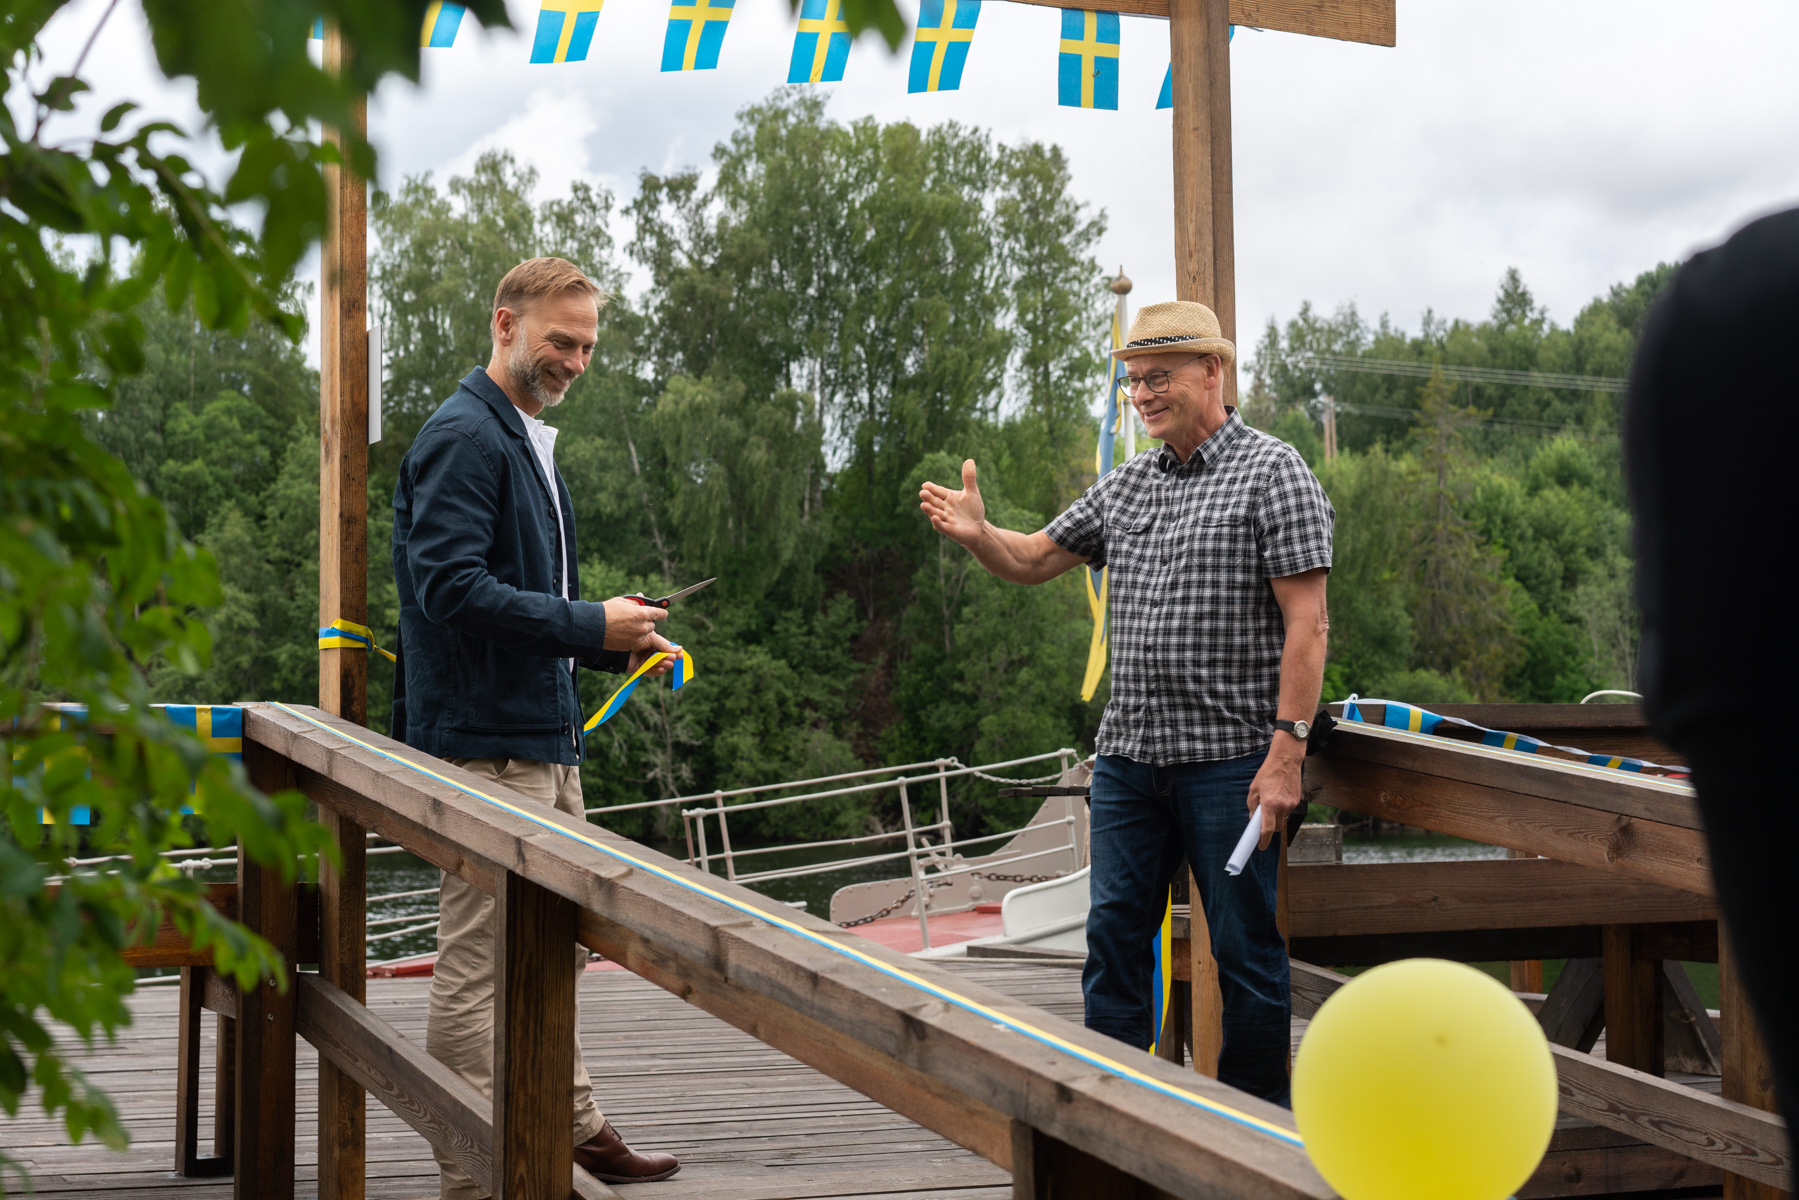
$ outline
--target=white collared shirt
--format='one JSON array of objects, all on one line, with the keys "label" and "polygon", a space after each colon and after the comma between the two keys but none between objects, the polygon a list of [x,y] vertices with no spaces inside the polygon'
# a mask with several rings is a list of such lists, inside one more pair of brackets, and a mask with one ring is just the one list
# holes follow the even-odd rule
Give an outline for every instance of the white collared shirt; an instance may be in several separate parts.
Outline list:
[{"label": "white collared shirt", "polygon": [[[553,454],[559,430],[538,418],[521,413],[531,442],[549,487],[558,527],[559,571],[562,583],[561,594],[564,600],[569,599],[569,584],[568,549]],[[569,665],[573,668],[575,660],[569,659]]]}]

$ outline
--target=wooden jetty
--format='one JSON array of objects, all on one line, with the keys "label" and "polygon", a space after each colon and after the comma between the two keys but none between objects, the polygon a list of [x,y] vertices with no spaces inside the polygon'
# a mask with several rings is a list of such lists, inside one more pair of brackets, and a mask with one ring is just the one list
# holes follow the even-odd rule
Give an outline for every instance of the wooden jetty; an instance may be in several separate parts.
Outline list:
[{"label": "wooden jetty", "polygon": [[[636,1141],[681,1153],[691,1166],[655,1194],[707,1196],[1328,1197],[1283,1112],[1205,1077],[1217,1047],[1204,937],[1186,936],[1176,971],[1187,979],[1186,1029],[1163,1044],[1195,1046],[1192,1071],[1079,1028],[1078,974],[1065,966],[917,961],[575,819],[519,808],[494,786],[315,709],[255,704],[246,708],[245,766],[263,789],[299,787],[334,824],[346,859],[311,895],[240,863],[235,911],[306,970],[286,994],[265,986],[240,995],[194,964],[174,996],[140,997],[142,1021],[124,1046],[95,1059],[145,1136],[132,1155],[32,1145],[40,1189],[115,1195],[194,1188],[243,1197],[430,1195],[429,1138],[505,1198],[622,1195],[571,1166],[565,1064],[574,1046],[575,985],[559,947],[577,939],[624,969],[588,973],[581,1034],[604,1107]],[[1667,783],[1361,725],[1344,729],[1307,774],[1317,800],[1506,847],[1532,857],[1486,862],[1287,867],[1281,891],[1292,950],[1344,967],[1427,953],[1463,959],[1570,957],[1548,995],[1531,997],[1554,1043],[1564,1110],[1550,1157],[1520,1197],[1724,1190],[1731,1197],[1776,1197],[1793,1186],[1787,1131],[1758,1080],[1764,1060],[1716,925],[1703,840],[1690,794]],[[363,831],[373,830],[501,899],[498,1094],[491,1104],[422,1051],[422,982],[363,979]],[[1663,963],[1718,960],[1723,968],[1723,1019],[1711,1020]],[[1295,961],[1296,1030],[1344,977]],[[202,1009],[221,1013],[225,1050],[209,1072]],[[202,1112],[214,1107],[218,1157],[203,1155]],[[169,963],[181,947],[145,951]]]}]

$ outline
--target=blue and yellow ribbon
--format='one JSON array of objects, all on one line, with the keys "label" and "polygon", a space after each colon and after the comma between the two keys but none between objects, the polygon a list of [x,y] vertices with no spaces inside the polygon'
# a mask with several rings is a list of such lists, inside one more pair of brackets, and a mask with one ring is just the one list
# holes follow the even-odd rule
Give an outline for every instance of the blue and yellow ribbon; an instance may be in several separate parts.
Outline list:
[{"label": "blue and yellow ribbon", "polygon": [[366,626],[339,618],[330,625],[318,630],[318,648],[323,649],[354,649],[373,650],[383,655],[391,662],[397,663],[396,655],[376,645],[373,640],[372,630]]},{"label": "blue and yellow ribbon", "polygon": [[[644,675],[670,655],[666,652],[659,652],[647,658],[605,702],[587,722],[583,728],[583,734],[590,733],[615,715],[629,697]],[[672,689],[680,690],[693,676],[693,663],[691,654],[677,645],[673,673]]]},{"label": "blue and yellow ribbon", "polygon": [[1389,729],[1440,736],[1455,736],[1445,726],[1465,728],[1477,736],[1457,738],[1501,750],[1533,754],[1554,751],[1573,757],[1586,765],[1649,775],[1684,777],[1689,773],[1687,767],[1666,765],[1631,757],[1593,753],[1579,748],[1545,742],[1528,735],[1493,729],[1456,717],[1439,715],[1402,702],[1368,699],[1353,696],[1344,702],[1343,719],[1352,722],[1373,724],[1357,705],[1381,704],[1384,710],[1380,724]]}]

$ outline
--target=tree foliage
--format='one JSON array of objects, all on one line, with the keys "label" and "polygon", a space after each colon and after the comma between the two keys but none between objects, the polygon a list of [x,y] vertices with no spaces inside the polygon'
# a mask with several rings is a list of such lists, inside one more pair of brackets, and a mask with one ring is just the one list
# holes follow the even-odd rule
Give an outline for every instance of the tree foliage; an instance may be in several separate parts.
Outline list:
[{"label": "tree foliage", "polygon": [[[126,1022],[133,975],[119,952],[152,935],[165,915],[247,986],[266,974],[287,985],[271,948],[207,905],[202,890],[159,856],[200,836],[292,874],[325,844],[296,794],[265,796],[150,708],[155,670],[193,676],[207,667],[214,641],[197,614],[228,602],[211,554],[190,539],[217,522],[222,545],[231,522],[219,514],[281,475],[283,447],[268,436],[300,406],[260,363],[221,361],[217,340],[295,338],[302,328],[285,281],[324,227],[323,165],[341,155],[306,136],[309,120],[343,127],[367,90],[386,75],[418,76],[418,29],[427,2],[146,0],[145,9],[162,72],[193,79],[207,130],[234,158],[228,180],[216,188],[192,166],[197,136],[119,103],[103,115],[78,111],[87,49],[62,74],[49,74],[38,47],[39,32],[64,4],[41,0],[10,5],[0,20],[7,102],[0,106],[0,523],[0,727],[10,763],[0,793],[0,1108],[14,1116],[30,1087],[77,1139],[92,1131],[114,1145],[124,1136],[105,1094],[68,1064],[51,1032],[54,1022],[91,1041]],[[346,31],[360,52],[344,76],[324,73],[306,55],[306,32],[319,11]],[[186,340],[186,399],[170,404],[166,378],[134,395],[126,382],[146,370],[166,374]],[[366,172],[374,157],[361,138],[346,139],[340,153]],[[484,23],[505,23],[501,0],[472,0]],[[105,443],[149,448],[128,467]],[[261,218],[253,232],[237,222],[235,206],[252,205]],[[108,858],[99,871],[67,866],[76,854]],[[0,1189],[17,1164],[0,1154]],[[72,824],[77,807],[91,811],[92,825]],[[144,484],[175,501],[168,509]]]},{"label": "tree foliage", "polygon": [[[1572,701],[1600,687],[1634,686],[1636,634],[1619,436],[1622,397],[1618,393],[1495,382],[1449,381],[1430,364],[1620,378],[1627,373],[1638,328],[1650,302],[1675,270],[1666,263],[1588,304],[1566,329],[1551,323],[1515,269],[1503,275],[1486,321],[1445,321],[1427,310],[1415,335],[1382,318],[1370,326],[1351,305],[1326,318],[1306,304],[1283,328],[1271,322],[1258,347],[1247,410],[1251,418],[1292,443],[1313,463],[1338,509],[1332,640],[1325,692],[1332,699],[1353,691],[1425,703],[1469,700]],[[1420,375],[1334,369],[1311,355],[1337,355],[1418,365]],[[1334,403],[1342,454],[1326,463],[1319,424],[1326,403]]]}]

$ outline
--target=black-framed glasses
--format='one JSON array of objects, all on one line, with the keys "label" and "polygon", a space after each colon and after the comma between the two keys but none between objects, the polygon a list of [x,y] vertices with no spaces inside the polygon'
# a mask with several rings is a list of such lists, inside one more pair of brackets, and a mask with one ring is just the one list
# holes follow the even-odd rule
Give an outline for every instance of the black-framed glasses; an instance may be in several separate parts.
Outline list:
[{"label": "black-framed glasses", "polygon": [[1196,359],[1207,357],[1203,354],[1196,354],[1183,363],[1174,368],[1149,372],[1143,375],[1125,375],[1120,382],[1128,395],[1134,392],[1139,385],[1145,385],[1153,394],[1163,394],[1169,389],[1172,372],[1182,369]]}]

